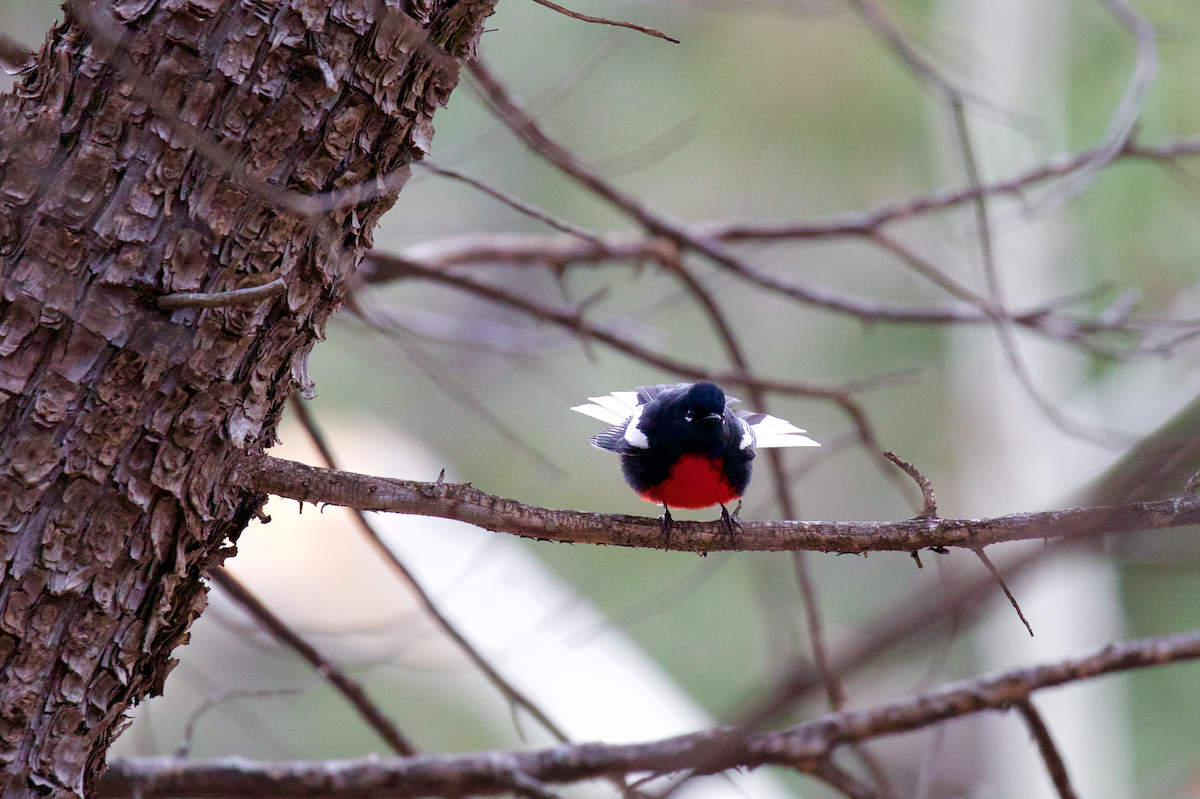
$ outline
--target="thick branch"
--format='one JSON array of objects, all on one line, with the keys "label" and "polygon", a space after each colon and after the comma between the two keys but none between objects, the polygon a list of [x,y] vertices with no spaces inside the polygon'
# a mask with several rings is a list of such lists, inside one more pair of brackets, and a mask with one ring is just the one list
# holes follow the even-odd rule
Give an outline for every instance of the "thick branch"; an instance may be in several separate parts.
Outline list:
[{"label": "thick branch", "polygon": [[1036,690],[1121,671],[1200,658],[1200,630],[1186,633],[1107,646],[1087,656],[1052,664],[1015,670],[999,676],[950,684],[928,693],[861,710],[839,712],[783,730],[748,734],[727,727],[641,744],[624,745],[584,744],[517,753],[490,752],[404,758],[369,758],[347,761],[305,761],[254,763],[238,758],[219,760],[185,760],[174,758],[142,758],[114,763],[100,786],[101,797],[139,796],[145,799],[172,797],[410,797],[500,793],[511,789],[513,773],[522,773],[546,783],[561,783],[634,772],[666,773],[688,769],[708,774],[739,766],[781,765],[816,774],[837,746],[919,728],[985,710],[1006,710],[1025,701]]},{"label": "thick branch", "polygon": [[[913,551],[921,548],[958,546],[974,550],[998,542],[1154,530],[1200,524],[1200,498],[1188,495],[1166,500],[1115,506],[1022,513],[988,519],[915,519],[881,522],[742,521],[737,535],[730,536],[720,522],[676,522],[670,541],[670,549],[700,552],[731,550],[766,551],[808,550],[845,553],[876,551]],[[409,481],[313,467],[264,456],[250,464],[240,477],[252,489],[300,501],[453,519],[498,532],[554,541],[659,548],[664,544],[659,520],[645,517],[548,509],[527,505],[480,491],[467,484]]]}]

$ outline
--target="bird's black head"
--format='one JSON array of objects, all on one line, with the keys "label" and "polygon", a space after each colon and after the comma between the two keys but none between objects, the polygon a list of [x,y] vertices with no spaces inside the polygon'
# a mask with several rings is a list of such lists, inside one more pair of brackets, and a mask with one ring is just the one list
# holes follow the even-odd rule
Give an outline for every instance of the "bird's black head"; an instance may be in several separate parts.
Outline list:
[{"label": "bird's black head", "polygon": [[711,383],[699,382],[659,394],[653,403],[647,406],[640,425],[657,443],[684,452],[716,454],[720,452],[725,414],[725,395],[719,387]]},{"label": "bird's black head", "polygon": [[689,387],[684,395],[685,418],[691,423],[707,426],[720,422],[723,417],[725,409],[725,396],[722,390],[714,384],[706,382],[698,382]]}]

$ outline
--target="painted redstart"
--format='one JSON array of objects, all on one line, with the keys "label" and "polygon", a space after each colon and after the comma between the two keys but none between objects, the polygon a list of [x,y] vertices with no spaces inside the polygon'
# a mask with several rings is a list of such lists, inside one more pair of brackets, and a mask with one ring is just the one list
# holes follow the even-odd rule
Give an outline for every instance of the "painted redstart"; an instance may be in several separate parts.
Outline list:
[{"label": "painted redstart", "polygon": [[693,509],[721,504],[722,521],[730,532],[734,521],[724,504],[742,496],[750,480],[753,460],[758,447],[819,446],[818,442],[804,435],[805,431],[784,420],[764,414],[731,409],[738,402],[710,381],[639,387],[634,391],[614,392],[607,396],[588,398],[592,402],[571,409],[612,425],[589,439],[593,446],[619,454],[625,479],[644,500],[664,505],[663,530],[668,536],[671,524],[670,507]]}]

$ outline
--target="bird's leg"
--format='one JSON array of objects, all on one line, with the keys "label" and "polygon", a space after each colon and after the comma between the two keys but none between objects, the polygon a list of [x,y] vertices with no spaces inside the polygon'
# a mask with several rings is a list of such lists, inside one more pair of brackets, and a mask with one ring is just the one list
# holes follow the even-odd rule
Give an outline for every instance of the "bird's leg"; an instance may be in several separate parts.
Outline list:
[{"label": "bird's leg", "polygon": [[741,526],[737,516],[740,511],[743,503],[739,500],[738,504],[735,508],[732,515],[723,503],[721,505],[722,510],[721,521],[727,535],[732,536],[735,534],[735,526],[740,532]]},{"label": "bird's leg", "polygon": [[663,537],[663,549],[667,550],[669,547],[671,529],[674,522],[669,512],[669,508],[664,504],[664,513],[660,520],[661,530]]}]

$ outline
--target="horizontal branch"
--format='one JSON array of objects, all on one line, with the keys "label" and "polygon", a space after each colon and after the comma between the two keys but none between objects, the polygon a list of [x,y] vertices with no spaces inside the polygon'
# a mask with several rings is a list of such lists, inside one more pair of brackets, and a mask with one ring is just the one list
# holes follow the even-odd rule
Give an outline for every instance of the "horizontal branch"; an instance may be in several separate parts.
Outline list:
[{"label": "horizontal branch", "polygon": [[[753,551],[784,551],[807,550],[842,553],[877,551],[914,551],[922,548],[957,547],[976,549],[999,542],[1156,530],[1200,524],[1200,498],[1190,494],[1166,500],[1114,506],[1023,513],[986,519],[916,518],[902,521],[860,522],[741,521],[737,534],[730,535],[720,521],[704,522],[677,521],[672,528],[669,549],[704,553],[728,550]],[[654,548],[665,545],[659,520],[645,517],[547,509],[488,494],[467,484],[409,481],[313,467],[266,456],[253,462],[241,479],[249,488],[303,502],[453,519],[486,529],[542,540]]]},{"label": "horizontal branch", "polygon": [[100,797],[137,796],[147,799],[187,796],[214,799],[228,797],[385,797],[456,796],[510,792],[515,773],[548,783],[563,783],[641,772],[664,774],[688,769],[705,775],[733,768],[774,764],[814,773],[837,746],[916,729],[985,710],[1006,710],[1022,702],[1037,690],[1116,672],[1200,658],[1200,631],[1109,645],[1089,655],[1052,664],[1014,670],[999,676],[951,683],[927,693],[868,708],[835,713],[779,731],[752,732],[726,727],[641,744],[609,745],[598,743],[568,745],[528,752],[489,752],[397,758],[368,757],[356,760],[253,762],[240,758],[209,760],[151,757],[115,761],[99,785]]}]

